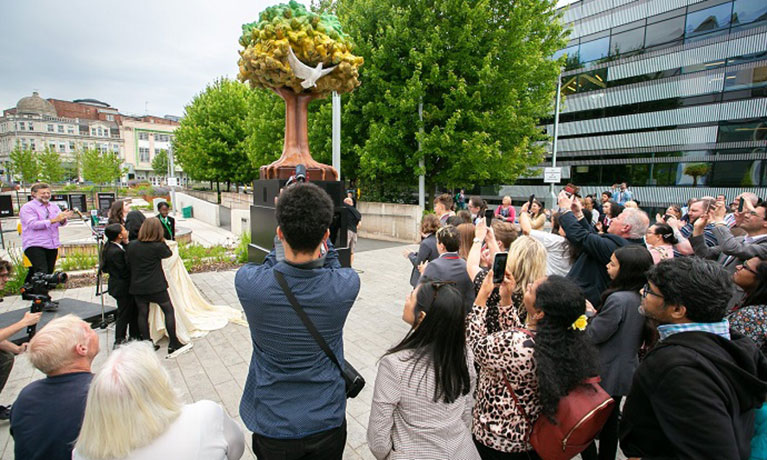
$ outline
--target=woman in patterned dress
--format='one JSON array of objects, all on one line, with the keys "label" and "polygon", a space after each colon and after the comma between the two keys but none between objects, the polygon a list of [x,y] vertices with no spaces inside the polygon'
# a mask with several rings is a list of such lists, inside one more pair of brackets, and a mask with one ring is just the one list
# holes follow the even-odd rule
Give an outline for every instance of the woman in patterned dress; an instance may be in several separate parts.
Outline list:
[{"label": "woman in patterned dress", "polygon": [[746,293],[743,300],[728,317],[731,328],[751,338],[763,352],[767,354],[767,260],[754,257],[737,266],[736,271],[733,275],[733,281]]}]

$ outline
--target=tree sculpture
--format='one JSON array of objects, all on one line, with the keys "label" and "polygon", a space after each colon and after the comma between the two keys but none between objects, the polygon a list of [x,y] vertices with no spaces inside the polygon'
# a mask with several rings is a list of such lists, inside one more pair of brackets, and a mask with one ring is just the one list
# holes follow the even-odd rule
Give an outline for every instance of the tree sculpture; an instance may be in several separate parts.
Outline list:
[{"label": "tree sculpture", "polygon": [[358,70],[364,59],[352,54],[352,44],[349,38],[342,30],[338,19],[333,15],[313,13],[297,2],[291,2],[270,7],[261,13],[258,21],[244,25],[240,43],[244,49],[240,53],[238,78],[252,87],[271,89],[283,99],[286,105],[284,146],[281,158],[259,170],[261,179],[286,178],[293,174],[296,165],[303,164],[307,167],[308,178],[314,180],[337,180],[338,172],[330,166],[319,163],[312,159],[308,142],[307,121],[308,105],[312,100],[324,97],[333,91],[344,93],[352,91],[359,85]]}]

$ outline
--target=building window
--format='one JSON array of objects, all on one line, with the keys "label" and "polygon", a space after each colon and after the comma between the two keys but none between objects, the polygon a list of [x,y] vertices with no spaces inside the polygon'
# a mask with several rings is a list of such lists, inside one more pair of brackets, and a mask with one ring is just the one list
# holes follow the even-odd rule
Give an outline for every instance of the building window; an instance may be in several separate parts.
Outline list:
[{"label": "building window", "polygon": [[23,150],[27,150],[28,148],[27,140],[25,139],[21,139],[21,146]]},{"label": "building window", "polygon": [[58,125],[58,133],[64,134],[62,133],[66,132],[64,130],[64,126],[62,125]]},{"label": "building window", "polygon": [[767,140],[767,119],[763,120],[759,120],[742,122],[724,122],[719,126],[718,143],[730,142],[753,141],[762,141]]},{"label": "building window", "polygon": [[109,121],[114,121],[114,116],[110,114],[107,114],[106,116],[106,120]]},{"label": "building window", "polygon": [[35,141],[34,139],[30,139],[30,150],[35,151],[36,149]]},{"label": "building window", "polygon": [[155,141],[158,142],[168,142],[169,140],[169,135],[157,134],[155,136]]},{"label": "building window", "polygon": [[730,24],[732,8],[732,3],[726,3],[702,10],[693,12],[687,15],[687,22],[685,32],[685,37],[691,37],[719,30],[727,29]]},{"label": "building window", "polygon": [[55,151],[56,147],[56,146],[55,142],[50,142],[48,143],[48,147],[51,151]]},{"label": "building window", "polygon": [[585,63],[598,60],[608,56],[610,47],[610,37],[606,37],[599,39],[580,44],[579,52],[580,62]]},{"label": "building window", "polygon": [[149,162],[149,148],[139,147],[139,162],[143,162],[145,163]]},{"label": "building window", "polygon": [[758,87],[767,86],[767,66],[761,66],[763,67],[758,67],[727,72],[725,78],[725,91],[737,90]]},{"label": "building window", "polygon": [[633,30],[613,35],[611,38],[610,47],[610,56],[624,56],[635,51],[640,50],[643,46],[644,42],[645,28],[641,27]]},{"label": "building window", "polygon": [[75,151],[75,142],[71,141],[69,143],[69,150],[73,152]]},{"label": "building window", "polygon": [[674,42],[682,38],[685,30],[685,16],[681,16],[675,18],[653,24],[647,26],[645,37],[645,48],[649,48],[651,47]]},{"label": "building window", "polygon": [[754,22],[767,20],[767,3],[762,0],[736,0],[734,3],[734,8],[732,16],[732,25],[735,26]]},{"label": "building window", "polygon": [[18,121],[19,130],[26,130],[26,127],[25,122],[21,121],[19,123]]},{"label": "building window", "polygon": [[96,128],[92,128],[90,129],[91,135],[92,136],[96,136],[97,133]]},{"label": "building window", "polygon": [[118,153],[119,151],[119,145],[117,144],[112,144],[112,150],[113,152]]},{"label": "building window", "polygon": [[59,143],[59,151],[62,153],[66,153],[66,143]]},{"label": "building window", "polygon": [[70,126],[67,127],[67,133],[70,134],[74,134],[74,127],[70,125]]},{"label": "building window", "polygon": [[54,132],[54,125],[52,124],[47,124],[47,131],[50,132]]},{"label": "building window", "polygon": [[32,121],[28,121],[30,122],[27,122],[29,132],[30,131],[34,131],[34,125]]},{"label": "building window", "polygon": [[147,140],[149,139],[148,134],[149,133],[143,132],[139,132],[139,140]]}]

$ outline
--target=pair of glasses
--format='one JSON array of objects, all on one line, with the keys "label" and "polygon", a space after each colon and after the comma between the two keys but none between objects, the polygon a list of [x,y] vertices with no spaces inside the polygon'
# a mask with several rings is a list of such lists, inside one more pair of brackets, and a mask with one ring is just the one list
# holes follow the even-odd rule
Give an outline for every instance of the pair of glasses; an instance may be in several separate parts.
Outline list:
[{"label": "pair of glasses", "polygon": [[641,294],[641,296],[644,300],[648,295],[652,295],[658,297],[662,299],[666,299],[662,295],[654,292],[650,289],[649,283],[646,283],[642,289]]},{"label": "pair of glasses", "polygon": [[753,274],[758,276],[758,273],[747,265],[748,264],[744,263],[738,266],[738,267],[747,271]]}]

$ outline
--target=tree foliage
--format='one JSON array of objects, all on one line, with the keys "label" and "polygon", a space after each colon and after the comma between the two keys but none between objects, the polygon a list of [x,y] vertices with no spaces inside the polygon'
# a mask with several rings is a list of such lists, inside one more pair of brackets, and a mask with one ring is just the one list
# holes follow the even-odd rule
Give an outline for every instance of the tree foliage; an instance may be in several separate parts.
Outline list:
[{"label": "tree foliage", "polygon": [[83,177],[86,181],[90,181],[96,184],[105,184],[110,183],[120,178],[125,172],[121,166],[122,162],[116,154],[112,152],[101,152],[95,149],[89,149],[82,152],[81,161]]},{"label": "tree foliage", "polygon": [[[356,45],[356,50],[366,61],[359,78],[365,83],[348,97],[343,116],[343,145],[358,157],[361,176],[378,181],[412,182],[420,172],[418,162],[422,156],[425,161],[425,173],[429,184],[451,187],[477,183],[512,182],[530,166],[541,162],[546,136],[537,125],[553,108],[556,80],[565,58],[555,61],[550,59],[554,52],[564,46],[563,29],[555,13],[554,0],[521,0],[511,3],[494,0],[480,2],[465,0],[395,0],[384,2],[373,0],[339,0],[333,5]],[[419,122],[418,103],[423,102],[423,123]],[[422,154],[418,153],[418,138],[422,144]]]},{"label": "tree foliage", "polygon": [[10,169],[12,174],[21,180],[22,184],[30,184],[36,182],[40,174],[40,165],[37,157],[33,151],[27,149],[23,149],[18,146],[9,154],[10,162]]},{"label": "tree foliage", "polygon": [[192,179],[210,181],[228,181],[246,183],[257,177],[257,172],[251,163],[246,152],[245,141],[251,131],[246,129],[246,119],[251,108],[258,105],[253,92],[244,84],[224,78],[220,78],[207,86],[205,90],[194,97],[191,103],[185,107],[185,115],[175,132],[174,157]]},{"label": "tree foliage", "polygon": [[693,177],[693,186],[697,186],[698,179],[700,176],[704,176],[708,174],[710,168],[707,163],[690,163],[684,168],[683,173],[686,175]]},{"label": "tree foliage", "polygon": [[307,90],[314,93],[327,94],[333,91],[343,93],[351,91],[359,85],[358,70],[364,60],[352,53],[352,43],[342,29],[339,21],[335,16],[327,14],[320,15],[308,10],[301,4],[293,0],[286,4],[280,4],[267,8],[261,13],[258,21],[243,25],[240,43],[244,49],[240,54],[238,78],[242,81],[249,81],[252,87],[269,88],[291,87],[296,94],[304,91],[300,79],[295,76],[288,61],[290,47],[299,60],[313,68],[322,63],[324,68],[338,66],[331,73],[317,81],[317,85]]},{"label": "tree foliage", "polygon": [[49,183],[61,182],[65,177],[66,172],[60,154],[47,147],[44,151],[37,154],[37,159],[40,169],[40,174],[39,176],[42,181]]},{"label": "tree foliage", "polygon": [[167,150],[162,149],[157,152],[152,160],[151,164],[154,171],[156,175],[160,176],[164,176],[168,175],[169,165],[168,155]]}]

